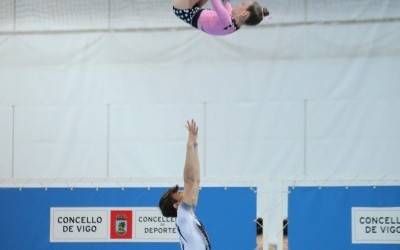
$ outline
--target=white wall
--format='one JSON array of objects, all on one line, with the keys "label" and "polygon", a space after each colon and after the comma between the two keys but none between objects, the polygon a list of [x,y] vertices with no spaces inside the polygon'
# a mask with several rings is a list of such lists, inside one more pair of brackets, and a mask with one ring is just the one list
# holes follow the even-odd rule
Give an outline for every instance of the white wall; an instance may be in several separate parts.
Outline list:
[{"label": "white wall", "polygon": [[[151,173],[156,176],[171,175],[165,165],[178,169],[183,160],[180,144],[185,140],[184,121],[193,117],[199,120],[200,128],[204,128],[205,160],[208,176],[261,175],[274,176],[327,174],[355,174],[366,171],[372,176],[382,173],[399,173],[400,156],[397,152],[400,135],[399,97],[400,87],[398,83],[400,62],[397,39],[400,34],[394,27],[397,23],[379,24],[359,24],[358,30],[374,30],[375,34],[367,37],[351,32],[353,27],[329,26],[293,27],[246,29],[231,37],[213,38],[196,31],[165,32],[1,36],[0,101],[4,131],[14,130],[14,158],[10,160],[10,133],[5,131],[2,141],[4,159],[0,170],[4,178],[9,178],[12,166],[15,178],[46,177],[52,178],[69,177],[114,177],[134,175],[147,176]],[[310,38],[312,34],[325,35],[326,42]],[[249,42],[258,35],[260,40]]]}]

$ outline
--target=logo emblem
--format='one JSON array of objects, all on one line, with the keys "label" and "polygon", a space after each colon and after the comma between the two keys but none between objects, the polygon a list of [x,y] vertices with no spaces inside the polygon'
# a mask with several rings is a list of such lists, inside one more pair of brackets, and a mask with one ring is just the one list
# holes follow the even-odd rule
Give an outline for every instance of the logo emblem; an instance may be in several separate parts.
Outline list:
[{"label": "logo emblem", "polygon": [[132,239],[133,235],[133,211],[131,210],[111,210],[111,224],[110,233],[111,239]]},{"label": "logo emblem", "polygon": [[116,227],[115,229],[117,234],[121,235],[125,235],[127,231],[127,220],[125,215],[123,214],[118,214],[116,217],[116,224],[115,222]]}]

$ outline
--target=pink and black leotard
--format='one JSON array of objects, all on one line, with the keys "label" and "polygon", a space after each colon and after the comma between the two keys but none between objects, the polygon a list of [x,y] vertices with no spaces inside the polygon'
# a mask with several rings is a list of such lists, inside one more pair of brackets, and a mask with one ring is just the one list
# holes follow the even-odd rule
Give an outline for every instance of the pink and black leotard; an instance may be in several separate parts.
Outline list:
[{"label": "pink and black leotard", "polygon": [[229,0],[225,0],[223,4],[221,0],[211,0],[211,3],[214,9],[203,9],[196,5],[191,9],[181,10],[174,7],[173,8],[175,15],[187,23],[198,29],[199,29],[210,35],[216,35],[218,36],[230,34],[238,30],[239,28],[231,14],[232,10],[232,7]]}]

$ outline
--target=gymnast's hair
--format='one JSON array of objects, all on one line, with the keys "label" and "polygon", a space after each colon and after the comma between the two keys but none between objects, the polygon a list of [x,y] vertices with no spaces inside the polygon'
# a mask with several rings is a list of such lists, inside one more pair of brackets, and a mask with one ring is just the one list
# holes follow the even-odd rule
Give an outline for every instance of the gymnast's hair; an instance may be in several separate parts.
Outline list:
[{"label": "gymnast's hair", "polygon": [[172,197],[172,194],[177,193],[179,189],[178,185],[176,185],[167,190],[160,199],[159,203],[159,207],[164,217],[177,217],[177,211],[174,207],[174,205],[177,201]]},{"label": "gymnast's hair", "polygon": [[244,23],[247,25],[253,26],[258,24],[262,21],[264,16],[268,16],[269,15],[269,11],[265,8],[261,6],[260,5],[259,3],[255,2],[252,3],[247,9],[248,13],[249,11],[249,15],[248,17],[245,21]]}]

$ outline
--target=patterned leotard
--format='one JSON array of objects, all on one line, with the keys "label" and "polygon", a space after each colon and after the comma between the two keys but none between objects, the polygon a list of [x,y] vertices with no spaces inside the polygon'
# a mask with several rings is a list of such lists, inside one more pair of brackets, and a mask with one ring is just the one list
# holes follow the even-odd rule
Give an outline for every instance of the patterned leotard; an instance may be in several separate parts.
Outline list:
[{"label": "patterned leotard", "polygon": [[192,9],[182,10],[173,8],[176,15],[181,19],[190,24],[194,27],[199,29],[210,35],[216,35],[218,36],[230,34],[238,30],[239,28],[231,14],[232,10],[232,7],[229,0],[225,0],[223,3],[221,0],[211,0],[211,3],[214,9],[203,9],[195,5]]}]

